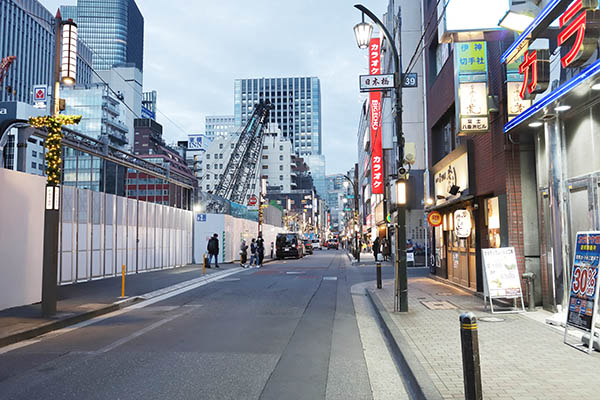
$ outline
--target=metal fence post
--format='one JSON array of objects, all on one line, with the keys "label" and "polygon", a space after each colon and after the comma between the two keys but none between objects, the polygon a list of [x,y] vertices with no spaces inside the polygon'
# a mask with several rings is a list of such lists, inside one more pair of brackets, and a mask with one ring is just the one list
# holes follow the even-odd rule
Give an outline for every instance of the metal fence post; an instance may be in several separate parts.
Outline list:
[{"label": "metal fence post", "polygon": [[479,353],[478,342],[477,324],[476,317],[472,312],[460,314],[461,343],[462,353],[464,387],[466,400],[482,400],[482,391]]}]

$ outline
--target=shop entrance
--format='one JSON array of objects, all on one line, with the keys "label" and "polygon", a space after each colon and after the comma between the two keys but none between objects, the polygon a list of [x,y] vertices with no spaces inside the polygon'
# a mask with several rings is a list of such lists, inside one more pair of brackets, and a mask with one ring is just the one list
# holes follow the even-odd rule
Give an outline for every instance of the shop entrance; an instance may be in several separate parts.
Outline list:
[{"label": "shop entrance", "polygon": [[600,178],[598,173],[586,176],[573,178],[566,181],[567,189],[567,217],[565,223],[567,231],[563,237],[565,246],[565,271],[556,271],[553,265],[553,256],[551,218],[551,207],[547,188],[540,188],[540,201],[541,211],[540,228],[543,302],[545,308],[554,312],[556,305],[560,304],[568,289],[568,283],[570,271],[572,265],[573,251],[575,247],[575,237],[577,232],[600,230],[600,203],[599,199],[600,187]]}]

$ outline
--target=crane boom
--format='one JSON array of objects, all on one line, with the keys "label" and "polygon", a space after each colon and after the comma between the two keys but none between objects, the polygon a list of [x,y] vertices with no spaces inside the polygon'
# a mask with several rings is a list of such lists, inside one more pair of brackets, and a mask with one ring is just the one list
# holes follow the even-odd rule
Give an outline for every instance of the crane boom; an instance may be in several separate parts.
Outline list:
[{"label": "crane boom", "polygon": [[263,134],[266,123],[268,119],[269,111],[274,107],[270,104],[261,102],[256,105],[253,113],[242,131],[229,160],[222,178],[213,193],[238,204],[243,204],[251,183],[255,176],[258,159],[262,150]]},{"label": "crane boom", "polygon": [[0,82],[1,84],[6,75],[9,67],[16,59],[16,56],[9,56],[2,59],[0,63]]}]

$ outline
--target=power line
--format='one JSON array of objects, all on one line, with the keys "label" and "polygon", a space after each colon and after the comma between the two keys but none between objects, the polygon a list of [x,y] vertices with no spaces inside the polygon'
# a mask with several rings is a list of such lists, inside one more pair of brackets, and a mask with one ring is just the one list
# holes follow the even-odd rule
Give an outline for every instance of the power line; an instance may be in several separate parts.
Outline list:
[{"label": "power line", "polygon": [[[426,34],[433,20],[434,13],[431,14],[417,45],[415,51],[412,56],[405,71],[405,75],[406,74],[410,73],[415,64],[416,57],[421,51],[421,46],[425,47],[424,46],[423,42]],[[436,26],[439,26],[440,22],[444,16],[447,7],[451,0],[445,0],[444,6],[442,11],[438,17],[436,24]],[[441,0],[437,0],[435,7],[438,8]],[[423,8],[423,12],[425,11]]]}]

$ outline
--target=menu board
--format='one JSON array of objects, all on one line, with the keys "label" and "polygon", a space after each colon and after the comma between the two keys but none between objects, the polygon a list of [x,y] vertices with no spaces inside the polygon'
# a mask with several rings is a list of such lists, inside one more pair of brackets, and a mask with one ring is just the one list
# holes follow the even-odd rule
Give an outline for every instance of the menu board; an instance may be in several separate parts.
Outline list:
[{"label": "menu board", "polygon": [[600,256],[600,232],[579,232],[576,238],[575,253],[572,270],[567,321],[569,325],[588,331],[592,331],[594,313],[597,306],[597,300],[598,272]]},{"label": "menu board", "polygon": [[513,298],[522,296],[521,283],[517,263],[515,251],[513,247],[499,248],[482,249],[483,259],[483,264],[488,298]]}]

